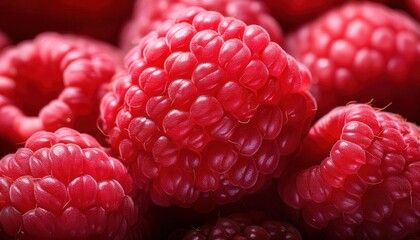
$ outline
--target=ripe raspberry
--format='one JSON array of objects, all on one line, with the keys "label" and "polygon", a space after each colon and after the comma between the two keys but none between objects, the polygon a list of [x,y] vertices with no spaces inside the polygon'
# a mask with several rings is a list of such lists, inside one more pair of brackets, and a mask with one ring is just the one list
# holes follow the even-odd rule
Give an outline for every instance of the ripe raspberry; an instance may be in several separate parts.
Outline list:
[{"label": "ripe raspberry", "polygon": [[189,7],[195,6],[203,8],[208,10],[217,11],[226,16],[234,17],[248,24],[256,24],[261,26],[266,29],[270,36],[272,41],[276,42],[281,45],[283,43],[282,30],[278,23],[272,18],[264,4],[258,0],[215,0],[211,1],[189,0],[141,0],[135,5],[133,16],[127,24],[121,34],[120,44],[122,48],[128,50],[138,44],[139,40],[150,32],[154,30],[163,22],[169,19],[176,19],[180,13]]},{"label": "ripe raspberry", "polygon": [[67,128],[61,128],[54,132],[37,132],[28,139],[24,147],[19,149],[13,154],[6,155],[0,162],[0,226],[5,233],[18,239],[122,239],[127,229],[136,221],[137,207],[129,194],[134,193],[134,186],[132,180],[123,164],[118,160],[109,156],[91,135],[81,134],[74,130]]},{"label": "ripe raspberry", "polygon": [[390,104],[388,111],[399,113],[411,121],[420,123],[420,68],[420,25],[404,13],[390,9],[381,4],[364,2],[366,3],[350,3],[342,7],[329,12],[312,23],[306,25],[290,36],[287,40],[288,48],[291,54],[302,61],[311,71],[314,81],[312,92],[318,101],[320,117],[336,106],[344,105],[350,101],[354,101],[366,103],[373,100],[373,106],[382,108]]},{"label": "ripe raspberry", "polygon": [[173,234],[169,239],[174,240],[180,239],[187,240],[226,239],[239,239],[243,240],[252,239],[264,239],[287,240],[285,239],[302,240],[301,236],[298,230],[292,225],[288,223],[271,219],[268,215],[260,212],[246,212],[244,213],[239,213],[230,215],[226,217],[221,217],[213,222],[188,231],[184,235],[181,230]]},{"label": "ripe raspberry", "polygon": [[175,204],[185,207],[207,206],[212,203],[223,204],[236,201],[246,193],[255,192],[263,186],[266,180],[281,174],[288,159],[299,147],[302,136],[307,133],[315,112],[315,102],[308,92],[310,77],[305,68],[282,50],[278,44],[272,42],[264,29],[256,25],[246,25],[238,19],[223,16],[219,13],[192,7],[182,13],[176,22],[168,21],[146,37],[126,57],[127,74],[118,76],[111,91],[103,99],[101,106],[101,116],[104,130],[109,136],[113,148],[128,167],[139,187],[147,191],[155,203],[164,206]]},{"label": "ripe raspberry", "polygon": [[92,39],[69,35],[62,35],[50,32],[41,34],[33,40],[23,42],[13,47],[8,48],[0,57],[0,135],[15,142],[24,141],[35,132],[42,130],[53,131],[61,127],[72,127],[81,132],[89,133],[93,135],[99,135],[97,128],[97,119],[99,112],[99,102],[104,93],[107,86],[122,60],[117,50],[108,45]]},{"label": "ripe raspberry", "polygon": [[288,176],[284,175],[279,184],[279,195],[291,207],[299,210],[302,221],[311,228],[328,230],[328,239],[401,239],[411,233],[420,233],[420,184],[419,180],[420,166],[420,127],[403,119],[398,115],[392,113],[378,111],[366,104],[352,104],[336,108],[315,123],[304,141],[302,151],[299,157],[289,165]]},{"label": "ripe raspberry", "polygon": [[19,42],[27,39],[31,39],[42,32],[49,31],[64,33],[82,34],[115,44],[117,43],[119,32],[125,21],[129,19],[135,0],[44,0],[28,1],[22,0],[12,1],[6,0],[0,2],[0,29],[7,33],[14,42]]}]

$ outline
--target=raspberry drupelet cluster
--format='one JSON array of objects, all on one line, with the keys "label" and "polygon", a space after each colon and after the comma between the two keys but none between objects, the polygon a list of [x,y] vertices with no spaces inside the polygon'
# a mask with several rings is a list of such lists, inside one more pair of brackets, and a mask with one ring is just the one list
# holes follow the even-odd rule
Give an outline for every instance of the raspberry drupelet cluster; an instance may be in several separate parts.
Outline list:
[{"label": "raspberry drupelet cluster", "polygon": [[319,106],[319,116],[323,115],[336,106],[344,105],[350,101],[354,101],[366,103],[372,101],[373,106],[380,108],[387,106],[387,111],[399,113],[413,122],[420,123],[420,104],[416,101],[412,101],[420,95],[420,24],[406,13],[393,9],[379,3],[365,2],[352,2],[331,11],[300,28],[295,32],[289,35],[286,41],[288,52],[307,66],[312,74],[313,78],[313,86],[311,90]]},{"label": "raspberry drupelet cluster", "polygon": [[20,148],[13,154],[6,155],[0,162],[0,225],[5,234],[16,239],[123,239],[127,230],[137,221],[138,207],[133,200],[136,192],[134,184],[125,167],[118,159],[110,157],[107,153],[93,137],[68,128],[61,128],[54,132],[39,131],[29,138],[24,147]]},{"label": "raspberry drupelet cluster", "polygon": [[305,139],[301,153],[294,164],[290,164],[288,172],[279,183],[279,194],[286,204],[299,211],[301,224],[317,230],[326,229],[328,239],[403,239],[409,235],[419,233],[420,219],[420,186],[419,182],[420,164],[420,129],[417,125],[407,122],[398,115],[387,112],[379,111],[366,104],[349,104],[351,105],[336,108],[316,122]]},{"label": "raspberry drupelet cluster", "polygon": [[176,234],[171,235],[169,239],[174,240],[182,239],[185,240],[196,240],[219,239],[266,239],[299,240],[303,240],[298,230],[292,225],[285,222],[272,219],[269,215],[256,211],[254,212],[249,212],[237,213],[224,217],[219,217],[213,222],[188,231],[184,235],[181,231]]},{"label": "raspberry drupelet cluster", "polygon": [[258,0],[214,0],[210,1],[190,0],[143,0],[137,2],[133,12],[133,15],[122,30],[120,44],[122,48],[128,50],[137,45],[141,38],[157,28],[160,24],[169,19],[176,19],[180,13],[190,7],[200,7],[209,10],[216,11],[227,17],[234,17],[248,24],[256,24],[261,26],[269,33],[271,40],[279,44],[283,44],[283,35],[281,27],[271,15],[264,3]]},{"label": "raspberry drupelet cluster", "polygon": [[41,130],[54,131],[61,127],[70,127],[82,132],[88,133],[96,136],[100,136],[97,126],[97,117],[99,113],[99,103],[112,77],[122,63],[122,56],[118,50],[105,43],[92,39],[74,35],[66,35],[50,32],[39,34],[35,39],[22,42],[5,50],[1,56],[0,67],[0,124],[0,136],[14,143],[22,143],[34,133]]},{"label": "raspberry drupelet cluster", "polygon": [[104,132],[108,134],[112,148],[126,165],[139,187],[149,193],[154,202],[163,206],[174,204],[185,207],[205,208],[212,204],[222,204],[234,202],[247,193],[258,191],[268,180],[281,175],[289,157],[298,150],[303,136],[307,133],[316,111],[315,103],[308,89],[310,85],[310,76],[305,67],[286,54],[278,44],[271,42],[268,33],[258,25],[247,25],[240,20],[196,7],[192,7],[183,12],[175,21],[169,20],[148,35],[127,54],[125,64],[127,73],[121,72],[113,82],[112,90],[103,98],[100,109]]}]

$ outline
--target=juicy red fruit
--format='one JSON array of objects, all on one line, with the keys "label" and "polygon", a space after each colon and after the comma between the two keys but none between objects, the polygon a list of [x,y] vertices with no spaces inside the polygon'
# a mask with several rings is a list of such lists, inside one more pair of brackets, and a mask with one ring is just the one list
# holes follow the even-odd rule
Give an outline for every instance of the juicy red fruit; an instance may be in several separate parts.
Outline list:
[{"label": "juicy red fruit", "polygon": [[420,233],[420,217],[419,212],[420,194],[419,181],[420,147],[420,128],[395,114],[379,111],[366,104],[349,104],[351,105],[336,108],[316,122],[305,139],[303,145],[302,152],[294,163],[289,165],[290,172],[279,182],[279,194],[286,203],[300,213],[301,222],[313,229],[325,229],[329,239],[402,239],[410,234]]},{"label": "juicy red fruit", "polygon": [[301,240],[302,238],[298,230],[292,225],[286,222],[277,220],[272,218],[267,214],[255,211],[257,212],[247,212],[231,214],[225,217],[220,217],[211,222],[208,223],[195,229],[184,231],[180,229],[172,234],[169,239],[173,240],[180,239],[187,240],[194,239],[198,240],[215,239],[241,239],[245,240],[250,239],[272,239],[283,240],[290,239]]},{"label": "juicy red fruit", "polygon": [[148,192],[155,203],[164,206],[175,204],[185,207],[209,208],[213,204],[223,204],[236,201],[246,193],[254,192],[264,186],[266,180],[280,175],[289,158],[299,147],[301,138],[307,131],[315,113],[315,104],[308,90],[310,79],[308,72],[297,62],[274,43],[264,29],[256,25],[248,25],[237,19],[223,16],[219,13],[196,8],[189,8],[178,17],[176,22],[168,21],[143,39],[126,57],[126,69],[128,73],[119,75],[113,85],[113,89],[102,99],[101,116],[104,130],[109,136],[112,147],[127,166],[138,186]]},{"label": "juicy red fruit", "polygon": [[97,126],[97,119],[99,111],[99,102],[105,90],[122,61],[117,49],[95,40],[73,35],[63,35],[56,33],[49,32],[38,35],[35,39],[26,41],[9,48],[1,55],[0,74],[0,135],[16,143],[21,143],[34,133],[41,130],[53,131],[61,127],[70,127],[86,133],[100,136]]},{"label": "juicy red fruit", "polygon": [[[138,2],[133,11],[133,15],[122,30],[120,38],[121,38],[120,44],[122,48],[128,50],[139,43],[141,38],[157,28],[160,24],[169,19],[175,19],[183,11],[190,7],[201,7],[207,10],[217,11],[223,15],[234,17],[248,24],[257,24],[266,29],[273,41],[282,44],[283,42],[282,30],[280,26],[270,14],[267,8],[262,1],[256,0],[215,0],[211,1],[189,0],[143,0]],[[186,34],[174,29],[172,32],[179,34]]]},{"label": "juicy red fruit", "polygon": [[66,128],[61,128],[54,132],[37,132],[28,139],[24,147],[18,149],[15,153],[7,155],[0,160],[0,227],[9,236],[13,236],[20,239],[89,239],[93,238],[122,239],[127,229],[136,222],[138,206],[134,203],[132,196],[135,192],[133,182],[126,169],[120,161],[109,156],[92,136],[80,133],[72,129]]},{"label": "juicy red fruit", "polygon": [[383,4],[367,2],[353,2],[331,10],[314,21],[303,26],[291,35],[287,40],[288,49],[292,55],[303,62],[311,71],[313,78],[313,86],[311,90],[319,105],[319,116],[323,115],[336,106],[344,105],[352,101],[363,103],[372,102],[373,106],[380,108],[386,107],[387,111],[398,113],[413,122],[420,123],[420,102],[417,97],[420,93],[420,70],[418,66],[420,62],[420,24],[403,12],[389,8]]}]

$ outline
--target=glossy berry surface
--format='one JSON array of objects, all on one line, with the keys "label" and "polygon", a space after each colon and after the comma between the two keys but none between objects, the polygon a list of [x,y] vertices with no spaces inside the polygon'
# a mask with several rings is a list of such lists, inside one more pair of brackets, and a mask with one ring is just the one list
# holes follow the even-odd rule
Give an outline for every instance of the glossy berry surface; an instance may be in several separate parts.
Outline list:
[{"label": "glossy berry surface", "polygon": [[279,194],[286,204],[299,211],[300,221],[303,225],[313,229],[325,230],[329,239],[404,239],[407,235],[420,233],[420,186],[419,182],[420,164],[420,128],[397,115],[377,110],[366,104],[352,104],[345,106],[337,107],[316,122],[305,139],[303,145],[302,152],[293,164],[288,165],[289,172],[279,183]]},{"label": "glossy berry surface", "polygon": [[200,7],[209,10],[218,12],[227,17],[234,17],[249,25],[254,24],[262,26],[269,33],[271,40],[279,44],[283,44],[283,39],[282,30],[280,26],[270,14],[264,3],[258,0],[214,0],[210,1],[190,0],[144,0],[138,1],[133,11],[133,15],[124,28],[121,33],[121,37],[120,44],[123,49],[129,49],[138,44],[141,38],[157,28],[161,23],[169,19],[176,19],[180,13],[189,7]]},{"label": "glossy berry surface", "polygon": [[179,233],[176,237],[174,234],[171,240],[181,239],[186,240],[205,240],[209,239],[240,240],[262,239],[271,240],[301,240],[302,238],[298,230],[292,225],[288,223],[271,219],[268,215],[258,212],[247,212],[245,213],[240,213],[232,214],[226,217],[220,217],[212,223],[207,224],[194,229],[190,230],[183,235]]},{"label": "glossy berry surface", "polygon": [[420,122],[420,101],[418,97],[420,93],[420,71],[418,67],[420,63],[420,24],[401,11],[391,9],[379,3],[361,2],[347,4],[339,8],[330,11],[316,20],[302,27],[288,37],[287,42],[289,53],[303,62],[311,71],[313,78],[313,85],[312,92],[317,100],[321,116],[336,106],[344,105],[351,101],[366,103],[372,101],[372,105],[379,108],[387,107],[387,111],[399,113],[413,122]]},{"label": "glossy berry surface", "polygon": [[34,133],[41,130],[53,131],[61,127],[70,127],[82,132],[98,135],[97,121],[100,100],[107,86],[122,60],[119,51],[108,45],[95,40],[73,35],[63,35],[56,33],[48,32],[38,35],[34,40],[29,40],[8,48],[0,56],[0,135],[12,142],[21,143]]},{"label": "glossy berry surface", "polygon": [[315,113],[315,104],[309,92],[310,76],[304,67],[283,51],[279,45],[271,41],[266,31],[257,25],[248,25],[237,19],[194,7],[182,13],[175,22],[167,21],[146,37],[126,57],[126,69],[128,74],[120,73],[114,82],[112,89],[103,99],[101,106],[101,118],[104,130],[108,135],[113,149],[127,166],[139,187],[149,193],[154,202],[163,206],[174,204],[185,207],[207,207],[212,204],[223,204],[236,201],[246,193],[254,192],[263,186],[266,180],[281,174],[288,159],[299,148],[302,136],[306,134]]},{"label": "glossy berry surface", "polygon": [[13,236],[19,239],[123,239],[126,231],[137,219],[137,210],[131,195],[135,192],[133,182],[126,169],[121,162],[107,154],[93,137],[68,128],[61,128],[54,132],[39,131],[29,138],[24,147],[18,149],[15,153],[7,155],[0,160],[0,227],[9,236]]}]

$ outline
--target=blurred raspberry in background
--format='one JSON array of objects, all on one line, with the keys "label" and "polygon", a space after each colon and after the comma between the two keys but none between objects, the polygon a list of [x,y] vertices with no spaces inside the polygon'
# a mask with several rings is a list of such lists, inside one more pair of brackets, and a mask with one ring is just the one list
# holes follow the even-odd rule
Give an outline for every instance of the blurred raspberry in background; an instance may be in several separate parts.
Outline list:
[{"label": "blurred raspberry in background", "polygon": [[65,33],[76,33],[90,36],[105,41],[116,44],[121,26],[130,17],[134,0],[38,0],[34,1],[22,0],[0,0],[0,29],[9,35],[12,41],[16,43],[22,40],[32,38],[41,32],[48,31],[55,31]]}]

